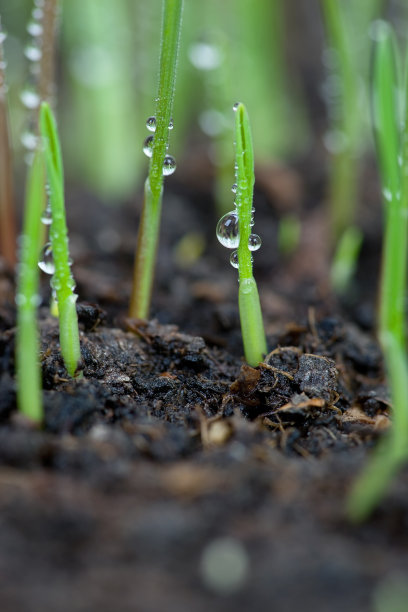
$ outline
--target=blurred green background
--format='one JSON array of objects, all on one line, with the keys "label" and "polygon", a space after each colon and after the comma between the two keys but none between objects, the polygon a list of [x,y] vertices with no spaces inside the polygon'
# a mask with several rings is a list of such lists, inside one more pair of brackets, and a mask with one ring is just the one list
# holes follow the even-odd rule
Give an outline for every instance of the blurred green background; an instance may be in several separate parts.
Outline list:
[{"label": "blurred green background", "polygon": [[[119,201],[128,198],[140,184],[147,167],[141,148],[146,135],[145,120],[152,113],[156,89],[162,0],[65,0],[60,3],[60,21],[57,57],[57,113],[61,128],[67,177],[72,181],[82,184],[106,201]],[[175,128],[171,136],[171,150],[181,158],[193,141],[204,147],[210,161],[219,167],[219,185],[222,198],[223,168],[228,170],[228,193],[233,159],[231,106],[237,99],[245,102],[251,115],[257,157],[264,159],[285,159],[306,148],[308,131],[307,111],[302,101],[302,84],[290,64],[286,41],[288,15],[283,0],[234,0],[200,2],[191,0],[185,3],[174,113]],[[26,29],[34,5],[30,0],[1,0],[0,14],[6,35],[5,50],[13,147],[17,168],[22,168],[23,148],[20,141],[27,124],[27,113],[20,99],[29,77],[29,62],[24,53],[31,38]]]},{"label": "blurred green background", "polygon": [[[216,192],[219,203],[230,199],[231,168],[233,163],[232,104],[236,101],[244,101],[250,114],[256,158],[263,163],[292,160],[320,142],[329,127],[326,103],[323,26],[319,0],[214,0],[185,0],[184,13],[174,112],[175,128],[171,135],[171,153],[177,157],[179,172],[183,172],[181,161],[193,147],[202,147],[204,157],[217,168]],[[146,135],[145,120],[152,112],[156,89],[162,0],[62,0],[57,58],[57,113],[61,129],[67,179],[88,189],[108,203],[129,199],[146,174],[147,162],[142,153],[142,143]],[[5,45],[12,136],[17,172],[23,172],[21,136],[27,124],[27,114],[19,98],[28,81],[29,62],[23,53],[31,38],[26,29],[33,6],[30,0],[0,0],[0,14],[4,29],[8,35]],[[406,5],[401,0],[392,2],[343,0],[351,24],[350,33],[356,65],[362,80],[362,118],[366,124],[368,99],[363,92],[368,76],[370,42],[368,32],[369,21],[384,7],[397,23],[406,22]]]}]

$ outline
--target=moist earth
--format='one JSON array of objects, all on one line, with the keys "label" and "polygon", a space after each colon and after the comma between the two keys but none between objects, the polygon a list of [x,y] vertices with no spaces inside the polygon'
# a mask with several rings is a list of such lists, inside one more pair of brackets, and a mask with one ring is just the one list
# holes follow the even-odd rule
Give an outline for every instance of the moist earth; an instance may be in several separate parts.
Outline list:
[{"label": "moist earth", "polygon": [[[393,482],[385,499],[363,525],[352,525],[344,512],[348,491],[377,440],[390,426],[390,402],[380,352],[373,334],[376,270],[371,226],[362,254],[356,282],[342,303],[329,293],[324,255],[327,251],[323,217],[313,204],[303,214],[304,238],[295,254],[282,259],[275,245],[281,205],[299,195],[281,194],[276,186],[273,197],[265,184],[255,199],[264,241],[255,270],[262,299],[270,352],[257,369],[243,362],[236,298],[236,271],[230,269],[225,252],[214,245],[214,225],[208,222],[208,194],[196,195],[193,211],[189,184],[176,184],[164,204],[163,239],[159,252],[157,285],[150,322],[126,318],[137,215],[135,204],[116,209],[105,208],[82,195],[71,198],[69,220],[78,289],[83,378],[69,379],[60,356],[57,323],[45,305],[40,310],[41,356],[45,417],[42,428],[35,427],[16,412],[14,357],[15,322],[13,277],[4,265],[1,270],[0,345],[1,384],[0,413],[0,599],[2,612],[118,610],[229,610],[270,609],[275,611],[366,612],[403,588],[403,574],[408,564],[408,472],[406,467]],[[186,266],[177,257],[177,244],[186,231],[202,230],[207,246],[201,258]],[[106,226],[114,227],[120,240],[113,249],[114,235],[106,233]],[[46,282],[42,287],[44,305],[50,296]],[[301,175],[291,168],[289,184]]]}]

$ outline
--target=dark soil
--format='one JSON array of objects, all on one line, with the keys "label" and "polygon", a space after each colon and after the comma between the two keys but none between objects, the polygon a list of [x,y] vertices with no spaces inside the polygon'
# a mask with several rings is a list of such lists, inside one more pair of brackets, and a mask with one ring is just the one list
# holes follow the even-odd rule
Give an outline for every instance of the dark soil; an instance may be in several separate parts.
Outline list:
[{"label": "dark soil", "polygon": [[[84,378],[69,380],[59,354],[57,322],[41,307],[41,349],[45,411],[44,428],[34,428],[15,412],[13,282],[6,269],[1,274],[0,519],[0,600],[2,612],[175,611],[272,610],[276,612],[369,612],[379,594],[408,567],[408,469],[398,475],[384,501],[364,525],[350,525],[344,509],[349,488],[379,435],[389,426],[389,397],[385,386],[380,353],[372,332],[377,271],[378,238],[371,226],[362,254],[359,278],[345,304],[338,304],[328,291],[325,225],[320,209],[311,202],[303,208],[303,234],[298,251],[286,260],[277,253],[276,238],[278,218],[311,191],[307,179],[321,200],[321,177],[295,169],[260,169],[256,207],[264,245],[255,261],[271,352],[257,369],[243,363],[236,297],[236,271],[228,267],[226,251],[214,243],[215,217],[205,188],[192,200],[190,183],[176,184],[166,198],[152,321],[126,320],[137,213],[134,205],[111,209],[69,192],[69,221],[78,290]],[[177,262],[174,247],[186,232],[199,230],[208,242],[204,256],[187,267]],[[43,284],[44,304],[50,290]]]}]

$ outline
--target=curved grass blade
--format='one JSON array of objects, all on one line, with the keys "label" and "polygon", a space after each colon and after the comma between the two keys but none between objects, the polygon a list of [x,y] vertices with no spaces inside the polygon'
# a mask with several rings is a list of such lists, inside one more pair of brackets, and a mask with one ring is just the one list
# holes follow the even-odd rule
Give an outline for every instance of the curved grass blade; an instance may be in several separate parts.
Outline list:
[{"label": "curved grass blade", "polygon": [[[385,213],[385,229],[380,293],[379,338],[383,352],[393,407],[393,425],[390,433],[380,443],[368,465],[354,485],[348,504],[349,516],[356,521],[365,519],[384,495],[394,475],[400,466],[408,457],[408,399],[406,388],[408,377],[408,366],[405,337],[405,311],[408,217],[408,116],[406,114],[401,134],[399,126],[400,112],[399,106],[400,96],[398,77],[398,52],[392,27],[382,21],[378,26],[374,63],[373,86],[373,116],[379,165],[384,197]],[[408,101],[408,89],[404,90],[404,98]]]},{"label": "curved grass blade", "polygon": [[238,216],[239,232],[238,260],[239,278],[239,308],[245,356],[248,364],[255,367],[261,362],[267,351],[266,339],[263,324],[262,315],[258,292],[252,269],[252,256],[249,246],[252,225],[253,205],[253,191],[255,179],[254,170],[254,159],[251,134],[248,115],[245,106],[240,103],[234,106],[236,113],[235,129],[236,149],[236,203]]},{"label": "curved grass blade", "polygon": [[55,119],[48,104],[43,102],[40,111],[40,130],[43,141],[47,176],[49,186],[52,221],[50,228],[50,237],[55,268],[52,284],[56,294],[58,302],[61,352],[68,372],[71,376],[75,376],[81,356],[79,339],[78,322],[76,310],[77,295],[73,291],[75,286],[70,267],[67,230],[65,215],[63,167],[61,152]]}]

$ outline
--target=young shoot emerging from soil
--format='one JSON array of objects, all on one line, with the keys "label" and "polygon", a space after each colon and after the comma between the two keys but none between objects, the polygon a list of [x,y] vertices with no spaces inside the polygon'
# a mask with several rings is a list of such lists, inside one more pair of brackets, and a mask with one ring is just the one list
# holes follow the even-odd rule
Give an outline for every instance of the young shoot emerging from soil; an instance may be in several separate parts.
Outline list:
[{"label": "young shoot emerging from soil", "polygon": [[[408,365],[406,343],[406,287],[408,228],[408,78],[401,89],[398,69],[401,64],[395,37],[391,26],[385,22],[377,22],[376,41],[373,69],[373,116],[377,153],[384,198],[385,231],[383,243],[381,284],[380,289],[378,334],[383,353],[393,408],[393,425],[391,431],[379,444],[369,464],[355,484],[349,503],[349,513],[354,520],[362,520],[369,514],[382,497],[396,471],[408,457],[408,397],[407,393]],[[402,101],[404,106],[402,115],[400,107]],[[408,76],[408,66],[405,67]]]},{"label": "young shoot emerging from soil", "polygon": [[41,106],[40,113],[40,131],[43,142],[50,206],[49,214],[42,219],[51,220],[50,231],[50,242],[45,245],[39,266],[45,272],[52,275],[51,284],[58,304],[61,351],[67,371],[71,377],[76,375],[79,362],[81,358],[76,304],[77,296],[74,292],[75,284],[70,268],[71,264],[69,255],[67,229],[65,215],[64,190],[64,181],[61,151],[55,119],[48,104],[44,102]]},{"label": "young shoot emerging from soil", "polygon": [[236,113],[235,129],[236,149],[236,182],[231,189],[235,195],[235,210],[225,214],[217,224],[217,238],[222,245],[228,248],[237,249],[232,252],[230,262],[233,267],[238,268],[239,276],[239,309],[245,357],[249,365],[256,367],[262,360],[267,351],[266,341],[258,292],[252,269],[252,252],[258,250],[261,245],[261,238],[256,234],[252,233],[252,228],[254,224],[253,189],[255,183],[253,148],[248,115],[245,106],[240,103],[236,103],[233,108]]},{"label": "young shoot emerging from soil", "polygon": [[44,187],[44,172],[43,159],[40,152],[36,152],[28,173],[22,235],[20,239],[20,255],[18,281],[16,296],[17,312],[16,355],[17,401],[19,410],[29,418],[38,422],[42,420],[43,414],[41,391],[41,373],[39,359],[39,345],[37,319],[37,311],[40,300],[38,291],[39,279],[38,254],[41,247],[41,215],[43,207]]},{"label": "young shoot emerging from soil", "polygon": [[130,307],[130,316],[134,318],[147,318],[149,313],[160,224],[163,187],[163,177],[173,174],[176,168],[175,159],[167,153],[168,143],[169,138],[168,133],[173,128],[172,111],[183,2],[179,0],[164,0],[159,75],[159,85],[155,115],[147,118],[146,127],[151,133],[144,142],[143,151],[150,159],[149,173],[145,183],[143,208],[138,235],[138,242],[135,260],[133,283]]}]

